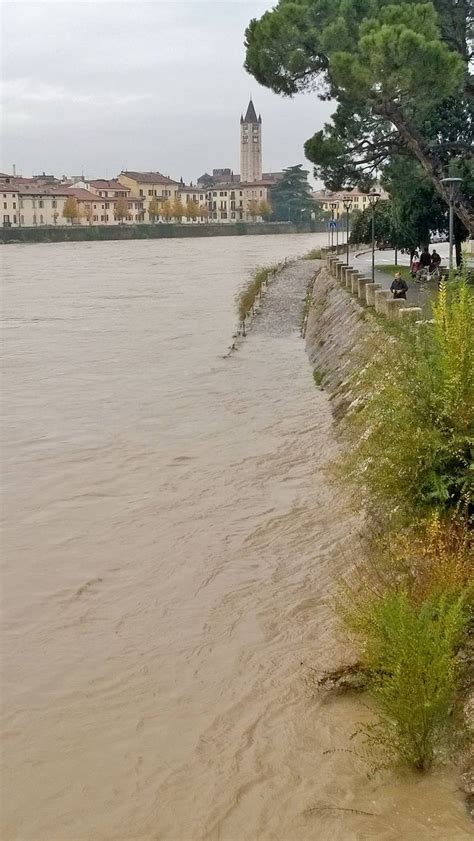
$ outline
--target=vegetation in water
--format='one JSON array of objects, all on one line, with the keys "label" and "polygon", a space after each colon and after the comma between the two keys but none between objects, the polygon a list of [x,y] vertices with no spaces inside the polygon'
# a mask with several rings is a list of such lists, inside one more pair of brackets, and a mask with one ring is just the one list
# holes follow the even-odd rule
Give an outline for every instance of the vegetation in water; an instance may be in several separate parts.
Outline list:
[{"label": "vegetation in water", "polygon": [[407,531],[391,534],[383,548],[379,543],[373,555],[349,574],[341,587],[337,602],[337,610],[356,648],[366,687],[376,702],[376,721],[362,726],[357,735],[363,739],[362,752],[374,768],[401,760],[420,770],[426,770],[437,756],[445,755],[457,744],[462,727],[460,680],[463,671],[459,651],[474,615],[474,584],[472,573],[473,536],[466,519],[435,514]]},{"label": "vegetation in water", "polygon": [[268,283],[270,278],[275,275],[279,267],[277,264],[257,269],[255,273],[238,294],[237,301],[237,306],[239,321],[243,324],[247,317],[254,309],[257,299],[261,294],[262,290]]},{"label": "vegetation in water", "polygon": [[321,249],[319,248],[313,248],[308,252],[304,255],[302,259],[307,260],[312,260],[321,259]]}]

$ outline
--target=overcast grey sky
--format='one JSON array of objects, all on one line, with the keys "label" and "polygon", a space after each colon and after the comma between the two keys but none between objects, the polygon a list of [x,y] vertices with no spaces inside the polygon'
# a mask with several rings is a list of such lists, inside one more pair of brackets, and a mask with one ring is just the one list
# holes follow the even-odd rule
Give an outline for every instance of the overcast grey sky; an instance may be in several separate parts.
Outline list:
[{"label": "overcast grey sky", "polygon": [[243,34],[247,23],[273,5],[269,0],[60,0],[2,0],[2,171],[10,172],[15,162],[18,174],[28,175],[45,171],[60,175],[84,173],[90,177],[112,177],[122,169],[154,169],[188,181],[215,167],[229,167],[239,171],[239,118],[251,94],[263,121],[264,170],[273,170],[304,161],[303,143],[328,117],[332,108],[312,94],[286,100],[259,86],[243,69]]}]

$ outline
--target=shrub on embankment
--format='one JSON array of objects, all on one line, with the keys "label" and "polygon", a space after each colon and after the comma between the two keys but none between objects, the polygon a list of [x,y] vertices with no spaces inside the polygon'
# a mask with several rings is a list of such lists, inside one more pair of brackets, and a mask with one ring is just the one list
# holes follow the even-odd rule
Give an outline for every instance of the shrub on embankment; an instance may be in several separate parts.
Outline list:
[{"label": "shrub on embankment", "polygon": [[434,321],[426,324],[400,324],[395,335],[387,334],[384,341],[371,339],[363,365],[354,380],[353,393],[356,398],[345,420],[345,430],[350,442],[347,455],[340,464],[341,475],[357,489],[360,499],[386,522],[407,522],[434,509],[457,509],[471,505],[473,473],[472,464],[474,385],[474,300],[463,278],[455,288],[449,289],[443,284],[434,307]]},{"label": "shrub on embankment", "polygon": [[[472,520],[472,470],[474,370],[474,301],[464,278],[459,283],[441,287],[430,323],[377,326],[372,330],[348,388],[352,402],[342,425],[349,444],[337,467],[338,477],[353,488],[358,507],[364,506],[376,528],[376,537],[368,543],[366,559],[348,573],[339,593],[337,609],[358,655],[360,671],[375,702],[376,721],[360,728],[361,752],[376,768],[398,759],[424,771],[434,760],[455,745],[463,731],[462,712],[468,635],[474,620],[474,598]],[[327,313],[333,305],[333,297],[320,319],[327,330],[326,359],[330,359],[335,321],[327,328]],[[311,333],[313,344],[318,332],[313,323]]]}]

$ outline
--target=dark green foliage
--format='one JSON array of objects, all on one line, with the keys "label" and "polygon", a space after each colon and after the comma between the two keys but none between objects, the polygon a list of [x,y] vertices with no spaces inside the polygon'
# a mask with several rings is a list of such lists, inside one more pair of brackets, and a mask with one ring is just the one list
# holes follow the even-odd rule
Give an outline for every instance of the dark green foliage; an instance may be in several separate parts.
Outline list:
[{"label": "dark green foliage", "polygon": [[317,213],[318,209],[311,197],[309,184],[307,180],[307,171],[303,170],[302,165],[296,165],[285,169],[283,178],[272,188],[270,198],[273,210],[273,217],[278,221],[288,221],[299,222],[310,217],[312,213]]},{"label": "dark green foliage", "polygon": [[[432,2],[377,0],[280,0],[275,8],[250,24],[246,33],[246,68],[262,84],[281,94],[292,95],[303,90],[317,90],[322,98],[334,98],[338,104],[333,120],[306,142],[305,154],[315,165],[315,172],[332,190],[357,184],[366,187],[381,168],[397,156],[417,161],[434,189],[446,202],[447,194],[441,181],[452,161],[472,160],[472,81],[467,69],[470,4],[467,0],[436,0]],[[465,227],[469,227],[469,191],[455,212]]]}]

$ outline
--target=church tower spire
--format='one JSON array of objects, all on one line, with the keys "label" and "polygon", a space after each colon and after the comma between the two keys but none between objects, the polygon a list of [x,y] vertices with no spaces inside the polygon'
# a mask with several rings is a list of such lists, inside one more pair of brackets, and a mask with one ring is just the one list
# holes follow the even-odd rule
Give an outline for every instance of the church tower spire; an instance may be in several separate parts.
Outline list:
[{"label": "church tower spire", "polygon": [[262,123],[261,116],[257,117],[254,105],[252,99],[250,99],[245,116],[240,118],[240,176],[242,182],[255,182],[262,180]]}]

